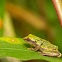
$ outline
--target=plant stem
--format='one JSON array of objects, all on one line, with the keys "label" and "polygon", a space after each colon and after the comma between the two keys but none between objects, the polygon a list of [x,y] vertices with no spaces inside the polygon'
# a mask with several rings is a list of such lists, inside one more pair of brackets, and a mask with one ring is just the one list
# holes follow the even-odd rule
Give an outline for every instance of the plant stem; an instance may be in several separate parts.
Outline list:
[{"label": "plant stem", "polygon": [[62,0],[52,0],[52,1],[54,5],[58,16],[61,26],[62,28]]}]

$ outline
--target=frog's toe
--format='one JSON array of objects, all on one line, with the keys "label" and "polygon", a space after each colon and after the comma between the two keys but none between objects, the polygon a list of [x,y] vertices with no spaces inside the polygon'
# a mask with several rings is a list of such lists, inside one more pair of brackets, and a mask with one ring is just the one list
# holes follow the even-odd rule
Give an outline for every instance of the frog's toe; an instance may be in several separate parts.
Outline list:
[{"label": "frog's toe", "polygon": [[38,53],[42,53],[40,52],[38,51]]},{"label": "frog's toe", "polygon": [[29,50],[35,50],[32,48],[26,48]]}]

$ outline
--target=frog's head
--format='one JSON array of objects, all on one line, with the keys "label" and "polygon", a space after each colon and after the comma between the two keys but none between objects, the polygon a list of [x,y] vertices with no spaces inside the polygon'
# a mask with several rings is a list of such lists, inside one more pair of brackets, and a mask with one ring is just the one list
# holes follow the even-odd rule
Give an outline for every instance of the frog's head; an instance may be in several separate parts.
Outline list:
[{"label": "frog's head", "polygon": [[35,40],[40,38],[34,35],[30,34],[28,36],[24,37],[24,40],[30,44],[33,45],[37,43],[37,40]]},{"label": "frog's head", "polygon": [[35,37],[34,39],[35,36],[31,34],[29,34],[29,35],[23,38],[26,42],[32,45],[33,45],[37,42],[35,42]]}]

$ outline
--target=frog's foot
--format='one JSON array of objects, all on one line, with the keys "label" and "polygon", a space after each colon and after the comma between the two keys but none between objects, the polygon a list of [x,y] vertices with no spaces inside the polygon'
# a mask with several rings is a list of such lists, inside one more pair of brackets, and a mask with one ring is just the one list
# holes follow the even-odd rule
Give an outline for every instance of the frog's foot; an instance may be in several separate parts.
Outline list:
[{"label": "frog's foot", "polygon": [[38,51],[38,53],[42,53],[40,52]]},{"label": "frog's foot", "polygon": [[37,49],[35,48],[29,48],[27,49],[37,51]]},{"label": "frog's foot", "polygon": [[42,53],[39,55],[44,56],[47,54],[41,52]]},{"label": "frog's foot", "polygon": [[[41,54],[39,55],[44,56],[49,56],[49,55],[41,52]],[[50,57],[52,57],[51,55]]]},{"label": "frog's foot", "polygon": [[27,49],[32,50],[34,50],[34,47],[33,49],[31,45],[29,49],[28,47]]},{"label": "frog's foot", "polygon": [[37,48],[29,48],[27,49],[32,50],[36,51],[40,48],[35,47]]},{"label": "frog's foot", "polygon": [[34,50],[34,48],[26,48],[30,50]]}]

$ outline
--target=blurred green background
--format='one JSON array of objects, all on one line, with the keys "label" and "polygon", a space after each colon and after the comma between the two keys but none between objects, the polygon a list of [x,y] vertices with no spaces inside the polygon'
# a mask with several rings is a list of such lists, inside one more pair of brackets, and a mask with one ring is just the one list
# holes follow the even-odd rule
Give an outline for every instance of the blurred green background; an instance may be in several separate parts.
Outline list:
[{"label": "blurred green background", "polygon": [[[59,49],[60,52],[62,52],[62,29],[60,25],[60,23],[58,19],[58,17],[55,10],[54,6],[52,2],[52,0],[42,0],[44,1],[40,0],[0,0],[0,16],[1,20],[0,25],[0,37],[4,36],[3,37],[9,36],[7,37],[15,37],[20,38],[20,37],[22,38],[28,35],[29,34],[33,34],[44,39],[48,40],[52,43],[57,45]],[[42,61],[38,60],[32,60],[27,62],[39,62],[43,61],[41,62],[47,62],[45,61],[44,61],[40,60]],[[4,60],[3,62],[5,62]]]}]

